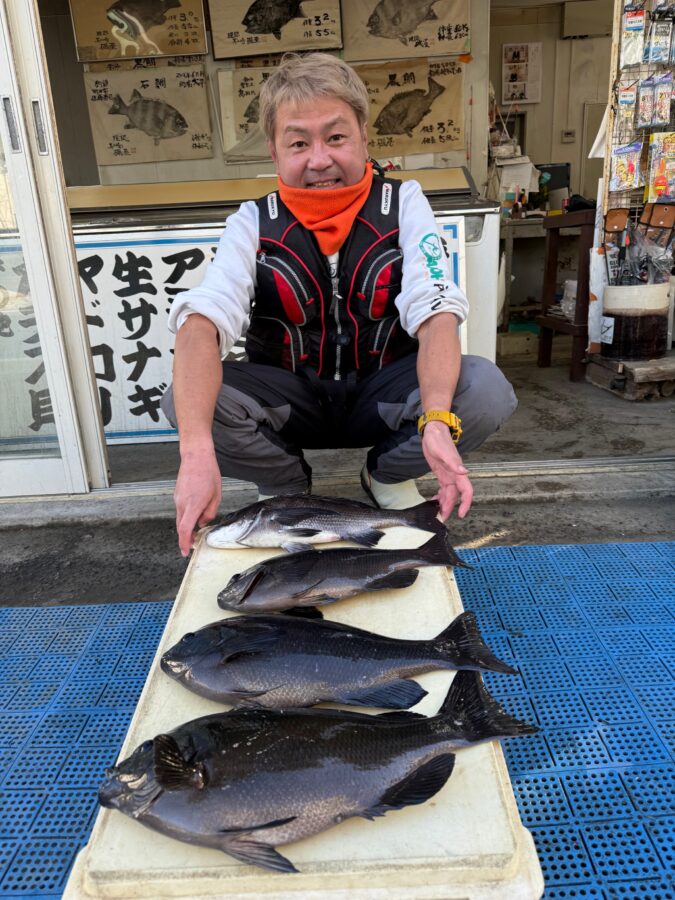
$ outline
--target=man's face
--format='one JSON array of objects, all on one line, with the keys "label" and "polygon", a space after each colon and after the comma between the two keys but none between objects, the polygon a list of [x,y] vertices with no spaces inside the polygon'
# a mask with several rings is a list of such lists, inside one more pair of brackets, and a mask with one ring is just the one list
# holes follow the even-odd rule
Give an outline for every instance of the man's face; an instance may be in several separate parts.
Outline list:
[{"label": "man's face", "polygon": [[282,103],[277,111],[274,143],[268,145],[280,179],[290,188],[332,189],[356,184],[363,178],[367,157],[367,125],[360,126],[354,111],[345,101],[331,97],[317,97],[311,103],[297,104]]}]

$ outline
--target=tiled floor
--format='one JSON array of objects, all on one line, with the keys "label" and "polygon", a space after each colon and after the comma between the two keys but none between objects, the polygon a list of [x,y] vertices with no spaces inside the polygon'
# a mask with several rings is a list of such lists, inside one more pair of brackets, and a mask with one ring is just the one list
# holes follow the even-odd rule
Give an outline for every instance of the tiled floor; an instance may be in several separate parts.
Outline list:
[{"label": "tiled floor", "polygon": [[[520,669],[518,678],[488,677],[489,687],[510,711],[541,725],[535,737],[505,742],[505,751],[523,821],[534,835],[546,881],[546,900],[675,900],[675,542],[487,548],[461,551],[475,569],[456,571],[465,608],[475,610],[491,649]],[[60,897],[77,850],[86,842],[96,811],[96,787],[105,768],[115,760],[171,606],[169,602],[47,608],[4,608],[0,615],[0,898]]]}]

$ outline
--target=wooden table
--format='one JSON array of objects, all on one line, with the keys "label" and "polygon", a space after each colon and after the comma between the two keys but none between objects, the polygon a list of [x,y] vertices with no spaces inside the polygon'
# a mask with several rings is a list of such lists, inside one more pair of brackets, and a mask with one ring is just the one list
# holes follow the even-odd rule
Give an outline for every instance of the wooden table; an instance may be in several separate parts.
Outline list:
[{"label": "wooden table", "polygon": [[[538,351],[538,366],[547,367],[551,365],[552,341],[555,331],[573,336],[570,381],[580,381],[584,379],[588,329],[588,318],[590,251],[593,245],[596,210],[591,209],[558,215],[546,216],[542,223],[546,233],[544,278],[543,285],[541,314],[536,318],[540,328]],[[577,265],[577,293],[574,318],[572,322],[549,312],[550,307],[555,303],[560,233],[563,228],[580,228]]]}]

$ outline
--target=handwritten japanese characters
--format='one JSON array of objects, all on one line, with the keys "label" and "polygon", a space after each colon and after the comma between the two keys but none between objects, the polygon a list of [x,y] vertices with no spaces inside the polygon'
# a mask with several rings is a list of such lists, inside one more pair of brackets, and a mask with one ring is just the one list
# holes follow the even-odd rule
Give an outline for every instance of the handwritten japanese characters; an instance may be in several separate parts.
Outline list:
[{"label": "handwritten japanese characters", "polygon": [[130,243],[128,234],[111,247],[110,240],[92,241],[90,236],[76,238],[77,260],[106,439],[110,442],[161,439],[174,432],[159,408],[160,399],[171,379],[173,337],[167,329],[167,318],[174,298],[181,292],[201,282],[207,265],[215,251],[220,232],[216,229],[193,235],[188,231],[162,232],[159,239]]},{"label": "handwritten japanese characters", "polygon": [[184,67],[176,66],[144,70],[101,72],[85,72],[84,78],[97,162],[101,166],[107,165],[206,158],[213,157],[213,145],[204,66],[192,64]]},{"label": "handwritten japanese characters", "polygon": [[339,0],[215,0],[210,0],[209,5],[212,30],[214,59],[242,57],[297,50],[322,50],[342,47],[342,37]]},{"label": "handwritten japanese characters", "polygon": [[40,451],[49,455],[58,453],[55,421],[38,327],[31,299],[27,273],[22,250],[15,236],[8,242],[0,240],[0,376],[3,388],[2,411],[0,418],[0,437],[10,451],[23,450]]},{"label": "handwritten japanese characters", "polygon": [[265,139],[259,124],[259,97],[261,86],[273,71],[273,67],[251,66],[244,68],[236,68],[232,70],[218,69],[218,91],[225,157],[229,161],[245,162],[270,161],[270,156]]},{"label": "handwritten japanese characters", "polygon": [[207,50],[202,0],[69,0],[76,41],[77,55],[80,61],[191,54],[205,54]]},{"label": "handwritten japanese characters", "polygon": [[423,60],[394,61],[387,65],[356,66],[355,69],[366,85],[371,102],[368,128],[370,153],[376,158],[385,155],[399,155],[422,152],[438,152],[461,149],[465,146],[464,125],[463,64],[451,59],[433,61]]},{"label": "handwritten japanese characters", "polygon": [[469,0],[343,0],[343,27],[345,59],[353,61],[364,60],[385,60],[467,53],[470,49]]}]

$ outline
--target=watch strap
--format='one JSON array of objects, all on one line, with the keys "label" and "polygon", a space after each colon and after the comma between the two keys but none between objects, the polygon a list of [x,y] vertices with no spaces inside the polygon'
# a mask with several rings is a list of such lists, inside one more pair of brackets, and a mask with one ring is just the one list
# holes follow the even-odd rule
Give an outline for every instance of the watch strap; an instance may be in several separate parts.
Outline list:
[{"label": "watch strap", "polygon": [[457,443],[462,433],[461,420],[453,413],[447,410],[430,410],[425,412],[418,418],[418,432],[422,435],[426,424],[431,421],[441,421],[449,428],[454,443]]}]

